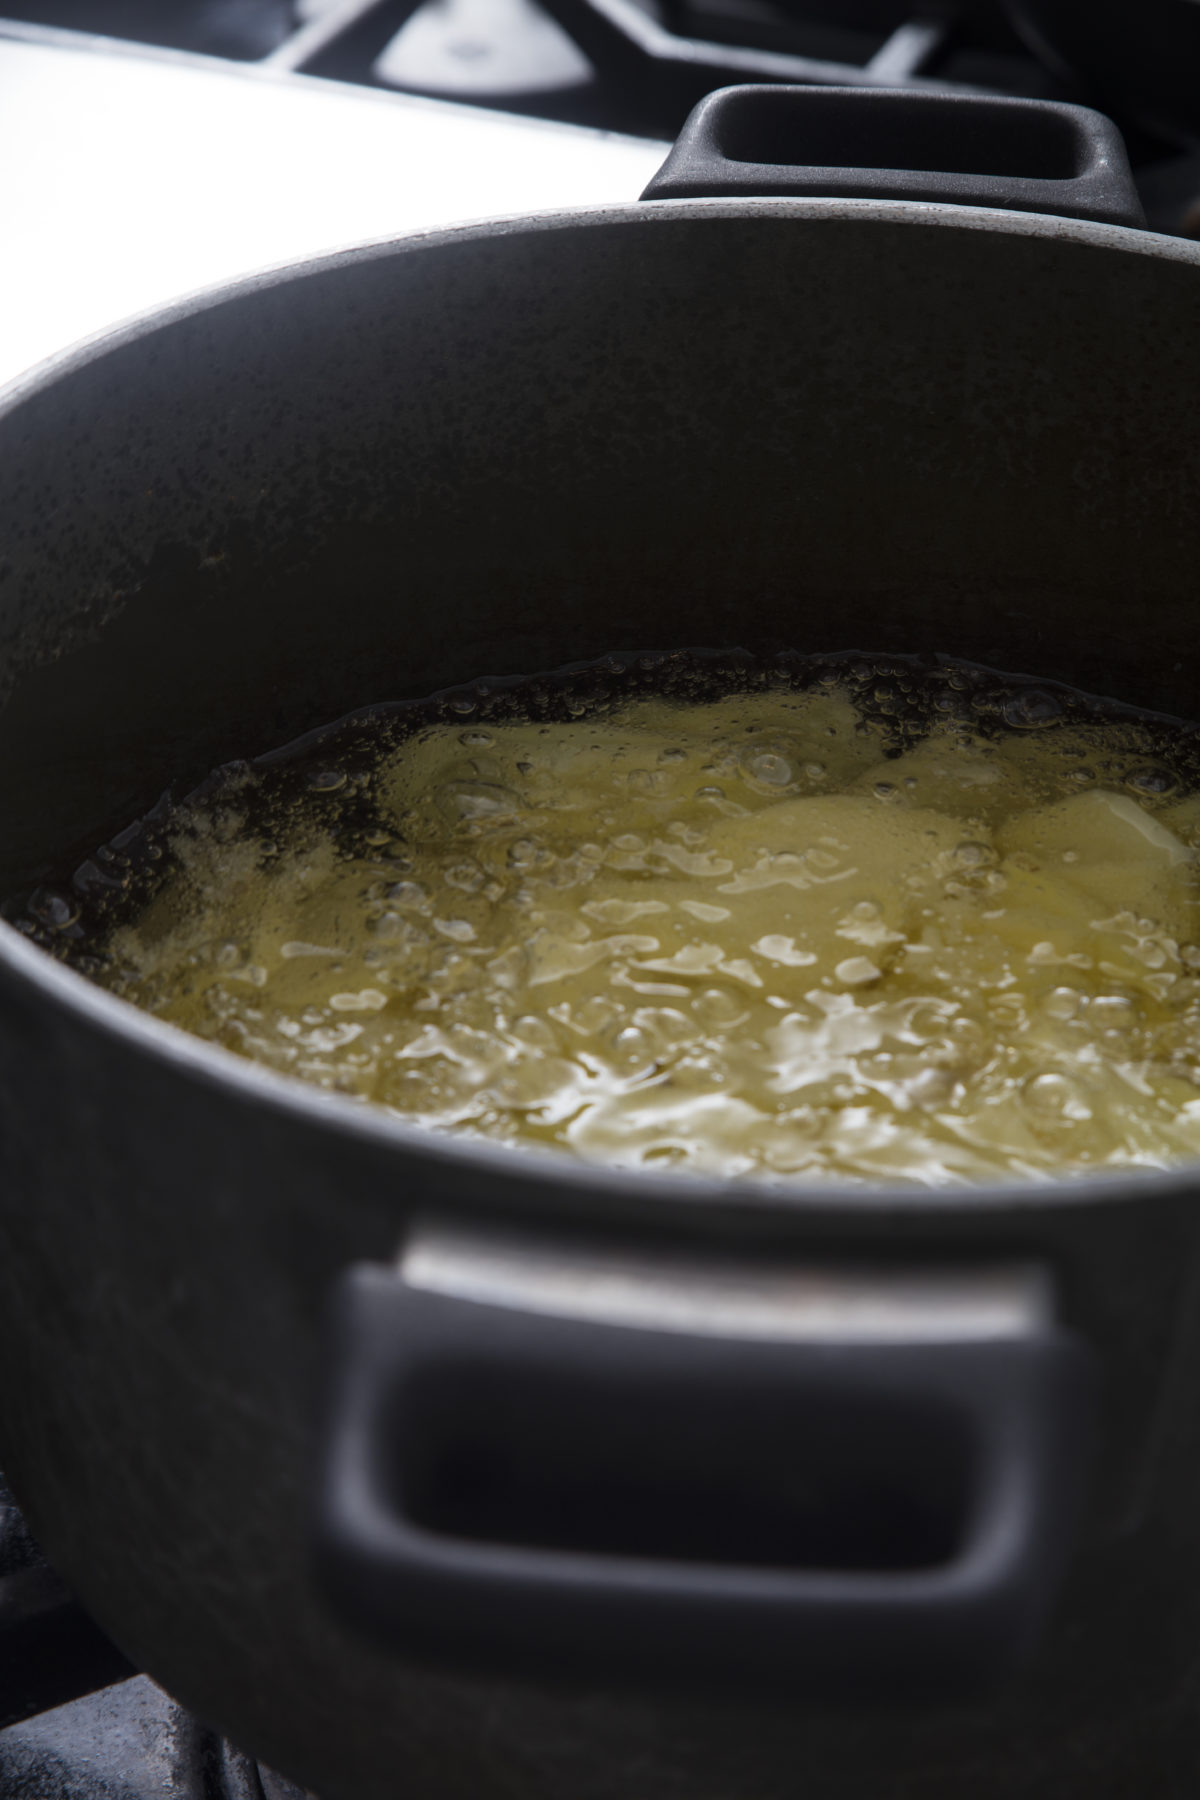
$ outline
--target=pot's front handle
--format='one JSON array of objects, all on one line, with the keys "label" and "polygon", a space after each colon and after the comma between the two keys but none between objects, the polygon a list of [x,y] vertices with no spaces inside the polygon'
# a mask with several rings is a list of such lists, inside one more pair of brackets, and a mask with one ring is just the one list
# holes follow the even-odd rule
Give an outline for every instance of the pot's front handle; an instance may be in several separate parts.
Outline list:
[{"label": "pot's front handle", "polygon": [[908,90],[755,85],[726,88],[710,94],[693,109],[667,159],[641,196],[643,200],[719,197],[820,196],[924,201],[1032,212],[1142,228],[1146,223],[1120,132],[1104,114],[1063,103]]},{"label": "pot's front handle", "polygon": [[398,1649],[491,1667],[631,1680],[775,1683],[797,1693],[959,1692],[992,1682],[1026,1653],[1042,1623],[1071,1548],[1089,1456],[1095,1379],[1092,1354],[1054,1319],[1046,1276],[1032,1267],[906,1272],[714,1264],[434,1232],[414,1237],[399,1266],[355,1265],[339,1281],[331,1335],[332,1392],[322,1448],[316,1562],[325,1595],[345,1619]]}]

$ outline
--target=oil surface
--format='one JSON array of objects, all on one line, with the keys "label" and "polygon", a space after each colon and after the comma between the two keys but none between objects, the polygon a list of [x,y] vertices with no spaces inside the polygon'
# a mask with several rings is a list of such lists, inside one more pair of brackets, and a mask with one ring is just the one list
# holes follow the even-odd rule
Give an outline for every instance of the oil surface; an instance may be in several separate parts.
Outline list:
[{"label": "oil surface", "polygon": [[441,1129],[563,1147],[592,1162],[712,1173],[937,1183],[1163,1164],[1200,1153],[1200,756],[1195,729],[955,663],[789,658],[776,665],[701,655],[619,660],[522,684],[495,684],[353,716],[269,758],[220,770],[182,802],[168,799],[60,883],[31,896],[20,926],[117,994],[236,1053]]}]

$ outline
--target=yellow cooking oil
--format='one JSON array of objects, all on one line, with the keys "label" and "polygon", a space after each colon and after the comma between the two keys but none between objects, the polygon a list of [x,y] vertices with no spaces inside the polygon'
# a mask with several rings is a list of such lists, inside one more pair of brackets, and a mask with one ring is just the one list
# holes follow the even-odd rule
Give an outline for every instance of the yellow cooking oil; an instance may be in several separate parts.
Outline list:
[{"label": "yellow cooking oil", "polygon": [[547,1145],[605,1167],[806,1180],[946,1184],[1163,1165],[1200,1153],[1200,824],[1192,729],[939,659],[924,665],[851,659],[772,667],[610,659],[603,669],[359,714],[275,757],[224,769],[29,903],[23,925],[118,995],[241,1056],[432,1128],[510,1145]]}]

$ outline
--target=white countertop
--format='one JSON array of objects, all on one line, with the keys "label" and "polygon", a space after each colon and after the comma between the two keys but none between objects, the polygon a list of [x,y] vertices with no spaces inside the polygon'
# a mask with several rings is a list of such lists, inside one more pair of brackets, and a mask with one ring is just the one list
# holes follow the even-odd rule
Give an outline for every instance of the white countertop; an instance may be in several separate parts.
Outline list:
[{"label": "white countertop", "polygon": [[0,236],[6,273],[0,285],[0,385],[54,352],[135,313],[227,278],[338,246],[470,218],[634,199],[664,159],[664,144],[207,59],[0,22]]}]

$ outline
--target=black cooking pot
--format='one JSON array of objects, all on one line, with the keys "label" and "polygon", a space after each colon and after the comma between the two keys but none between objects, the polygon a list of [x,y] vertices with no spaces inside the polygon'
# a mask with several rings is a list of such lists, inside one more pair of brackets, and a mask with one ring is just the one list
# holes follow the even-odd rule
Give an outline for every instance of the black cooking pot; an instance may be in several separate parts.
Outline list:
[{"label": "black cooking pot", "polygon": [[[326,1799],[773,1800],[921,1794],[921,1800],[1190,1797],[1200,1773],[1200,1211],[1196,1169],[943,1192],[638,1175],[438,1136],[251,1066],[131,1009],[0,927],[0,1456],[39,1537],[117,1643],[189,1706]],[[61,360],[17,390],[4,413],[0,892],[25,890],[183,781],[368,702],[604,655],[699,644],[948,653],[1193,718],[1200,462],[1200,248],[1140,232],[1118,144],[1096,115],[999,103],[734,90],[705,104],[655,192],[860,196],[681,199],[490,224],[348,251],[190,301]]]}]

